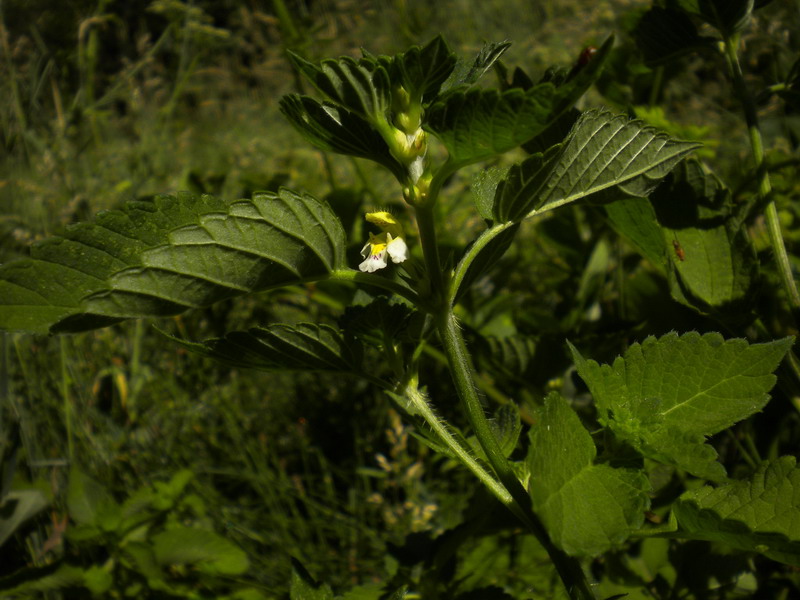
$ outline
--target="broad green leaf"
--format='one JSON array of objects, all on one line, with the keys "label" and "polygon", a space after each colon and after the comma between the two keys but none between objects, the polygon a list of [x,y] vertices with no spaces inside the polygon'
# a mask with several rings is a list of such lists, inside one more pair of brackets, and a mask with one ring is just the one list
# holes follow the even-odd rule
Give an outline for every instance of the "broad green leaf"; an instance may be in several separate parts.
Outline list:
[{"label": "broad green leaf", "polygon": [[633,33],[638,47],[642,53],[646,64],[650,66],[664,65],[682,56],[704,48],[714,48],[717,42],[712,38],[700,36],[694,23],[688,15],[682,11],[667,9],[659,7],[652,7],[648,12],[644,14]]},{"label": "broad green leaf", "polygon": [[678,7],[691,14],[698,16],[727,35],[736,33],[744,28],[748,24],[754,5],[754,0],[671,0],[667,5]]},{"label": "broad green leaf", "polygon": [[749,306],[752,302],[751,284],[756,278],[757,262],[744,230],[738,223],[738,218],[733,212],[730,193],[715,176],[707,172],[699,161],[689,160],[680,164],[653,193],[650,198],[665,236],[665,246],[669,260],[670,285],[672,294],[677,300],[705,313],[724,313],[730,318],[740,318],[749,314]]},{"label": "broad green leaf", "polygon": [[0,329],[36,332],[79,331],[103,326],[128,318],[172,315],[238,295],[306,281],[325,279],[334,270],[344,266],[346,241],[340,222],[327,205],[314,198],[283,189],[276,193],[257,193],[253,199],[224,203],[209,196],[180,195],[160,197],[152,202],[131,202],[121,210],[100,213],[95,220],[69,228],[61,235],[33,246],[30,258],[0,265]]},{"label": "broad green leaf", "polygon": [[318,148],[323,150],[372,160],[384,166],[399,178],[405,177],[405,170],[392,155],[388,145],[382,136],[362,117],[350,111],[329,103],[321,103],[311,97],[294,94],[289,94],[280,99],[280,110],[289,121],[306,140]]},{"label": "broad green leaf", "polygon": [[800,473],[794,457],[786,456],[773,461],[761,463],[749,479],[736,481],[715,488],[707,486],[684,493],[673,505],[673,514],[679,526],[678,534],[682,537],[720,542],[742,550],[760,553],[774,560],[800,567]]},{"label": "broad green leaf", "polygon": [[497,221],[517,221],[578,200],[608,201],[626,197],[647,196],[683,157],[696,147],[696,143],[677,141],[638,120],[633,120],[601,110],[592,110],[583,114],[564,143],[549,150],[543,154],[535,154],[521,164],[512,168],[505,181],[498,186],[493,211]]},{"label": "broad green leaf", "polygon": [[244,331],[230,332],[223,337],[207,340],[201,343],[191,342],[170,336],[169,337],[189,350],[232,366],[262,370],[309,370],[360,373],[363,351],[361,345],[354,340],[345,338],[340,331],[326,324],[301,323],[296,325],[276,324],[263,328],[257,327]]},{"label": "broad green leaf", "polygon": [[521,431],[521,423],[519,410],[515,404],[509,403],[499,407],[495,413],[494,418],[489,421],[490,426],[497,440],[501,450],[506,457],[510,456],[516,448]]},{"label": "broad green leaf", "polygon": [[101,566],[96,565],[87,569],[84,575],[84,586],[90,591],[93,596],[99,596],[109,591],[113,585],[113,577],[111,572]]},{"label": "broad green leaf", "polygon": [[649,501],[647,493],[649,486],[646,475],[641,470],[612,468],[609,464],[595,464],[596,450],[590,434],[583,426],[578,416],[559,394],[553,393],[546,398],[544,407],[539,411],[536,423],[529,433],[530,445],[527,463],[531,474],[529,487],[534,508],[541,517],[553,541],[570,555],[597,555],[623,542],[633,530],[641,526]]},{"label": "broad green leaf", "polygon": [[350,589],[342,596],[337,600],[380,600],[384,595],[384,585],[380,583],[367,583],[369,584],[360,585]]},{"label": "broad green leaf", "polygon": [[419,340],[416,324],[425,318],[406,304],[381,296],[364,306],[348,306],[340,320],[340,325],[347,333],[351,333],[360,339],[377,347],[383,347],[388,341]]},{"label": "broad green leaf", "polygon": [[289,50],[289,57],[296,68],[323,94],[332,102],[370,121],[383,120],[391,105],[391,93],[389,75],[383,67],[366,59],[358,61],[350,57],[323,60],[318,67]]},{"label": "broad green leaf", "polygon": [[0,548],[7,539],[26,521],[44,509],[49,503],[43,492],[36,489],[27,489],[23,490],[13,490],[6,494],[0,503]]},{"label": "broad green leaf", "polygon": [[120,508],[106,488],[83,472],[79,467],[73,466],[70,471],[67,493],[67,505],[70,517],[80,525],[94,526],[105,531],[113,531],[121,518]]},{"label": "broad green leaf", "polygon": [[292,558],[292,574],[290,588],[290,600],[334,600],[333,592],[328,584],[316,582],[313,578],[298,560]]},{"label": "broad green leaf", "polygon": [[152,542],[156,560],[161,566],[180,565],[191,565],[205,573],[213,575],[242,575],[249,567],[249,561],[246,554],[233,543],[212,531],[196,528],[181,526],[161,532],[153,537]]},{"label": "broad green leaf", "polygon": [[776,382],[773,372],[793,342],[792,338],[759,344],[749,344],[743,339],[724,340],[718,333],[688,333],[681,336],[671,333],[660,338],[650,337],[640,344],[634,344],[612,365],[602,365],[583,358],[575,348],[570,346],[578,372],[591,391],[598,409],[599,421],[647,457],[678,466],[697,476],[719,481],[726,475],[723,467],[717,462],[715,449],[705,443],[705,437],[723,430],[761,410],[769,400],[768,392]]}]

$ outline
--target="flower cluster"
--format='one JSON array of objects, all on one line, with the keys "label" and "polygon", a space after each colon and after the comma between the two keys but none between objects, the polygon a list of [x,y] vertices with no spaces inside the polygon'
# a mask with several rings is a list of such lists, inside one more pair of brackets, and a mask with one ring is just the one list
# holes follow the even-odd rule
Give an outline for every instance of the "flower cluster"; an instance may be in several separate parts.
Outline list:
[{"label": "flower cluster", "polygon": [[359,266],[360,271],[371,273],[387,266],[387,253],[393,263],[401,263],[407,259],[408,249],[404,240],[402,228],[395,218],[389,213],[385,211],[367,213],[365,217],[367,221],[380,227],[382,231],[377,235],[370,233],[369,240],[362,249],[361,254],[365,259]]}]

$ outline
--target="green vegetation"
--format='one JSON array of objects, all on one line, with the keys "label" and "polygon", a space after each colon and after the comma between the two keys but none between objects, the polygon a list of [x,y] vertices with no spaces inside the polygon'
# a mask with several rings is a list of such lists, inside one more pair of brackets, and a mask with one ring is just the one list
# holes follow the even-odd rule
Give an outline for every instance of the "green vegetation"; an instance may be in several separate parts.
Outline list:
[{"label": "green vegetation", "polygon": [[800,477],[796,462],[800,430],[800,363],[792,349],[800,308],[797,285],[799,213],[800,5],[796,0],[622,0],[584,11],[577,2],[483,3],[258,2],[82,0],[53,8],[44,2],[0,2],[2,66],[0,197],[8,209],[0,218],[0,525],[0,597],[201,598],[317,600],[599,598],[789,598],[800,593]]}]

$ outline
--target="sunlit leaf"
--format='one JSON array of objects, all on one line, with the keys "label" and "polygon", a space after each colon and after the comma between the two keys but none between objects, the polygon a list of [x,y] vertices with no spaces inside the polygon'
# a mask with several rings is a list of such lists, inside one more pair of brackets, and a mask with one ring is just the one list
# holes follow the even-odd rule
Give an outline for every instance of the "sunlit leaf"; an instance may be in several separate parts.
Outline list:
[{"label": "sunlit leaf", "polygon": [[538,412],[535,426],[529,431],[530,445],[527,462],[531,474],[529,487],[534,508],[541,517],[554,543],[571,555],[597,555],[624,541],[633,530],[641,526],[649,501],[647,493],[649,486],[646,475],[640,470],[614,468],[607,464],[595,464],[596,450],[590,434],[583,426],[577,414],[561,396],[554,392],[546,398],[544,407]]},{"label": "sunlit leaf", "polygon": [[716,461],[715,449],[705,443],[705,438],[721,431],[761,410],[769,400],[768,393],[776,381],[773,372],[793,342],[792,338],[759,344],[749,344],[743,339],[724,340],[718,333],[688,333],[681,336],[671,333],[660,338],[650,337],[640,344],[634,344],[611,365],[600,365],[594,361],[585,359],[571,346],[573,356],[578,372],[591,391],[598,409],[600,422],[645,455],[659,461],[674,464],[698,476],[719,481],[725,477],[724,467]]}]

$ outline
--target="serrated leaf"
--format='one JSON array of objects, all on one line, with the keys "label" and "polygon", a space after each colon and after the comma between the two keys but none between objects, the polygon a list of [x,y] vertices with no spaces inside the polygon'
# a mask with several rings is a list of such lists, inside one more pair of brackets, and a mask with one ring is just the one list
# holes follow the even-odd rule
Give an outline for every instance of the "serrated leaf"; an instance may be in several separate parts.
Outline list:
[{"label": "serrated leaf", "polygon": [[676,140],[638,120],[633,120],[601,110],[592,110],[583,114],[564,143],[549,150],[545,153],[533,155],[521,164],[511,169],[505,183],[498,186],[493,211],[496,219],[501,222],[520,220],[580,199],[607,201],[627,197],[647,196],[675,165],[698,144]]},{"label": "serrated leaf", "polygon": [[546,127],[555,98],[555,86],[546,82],[526,92],[519,89],[511,89],[504,91],[475,89],[451,94],[444,100],[432,105],[426,117],[425,128],[443,142],[449,153],[449,160],[455,168],[492,157],[516,147],[535,136]]},{"label": "serrated leaf", "polygon": [[404,52],[395,56],[392,63],[399,73],[403,86],[412,98],[420,98],[423,103],[428,103],[436,97],[442,85],[452,72],[458,59],[441,36],[437,36],[422,48],[415,46]]},{"label": "serrated leaf", "polygon": [[590,434],[582,425],[578,416],[559,394],[551,393],[545,400],[544,407],[538,412],[536,424],[529,432],[530,444],[527,462],[531,475],[529,487],[534,508],[541,517],[554,543],[572,555],[597,555],[624,541],[634,529],[640,527],[644,519],[644,512],[649,506],[648,490],[649,486],[646,476],[642,471],[634,469],[616,469],[606,464],[595,464],[596,450]]},{"label": "serrated leaf", "polygon": [[718,333],[688,333],[681,336],[671,333],[660,338],[650,337],[640,344],[634,344],[611,366],[584,359],[574,347],[570,346],[578,372],[591,391],[598,408],[600,422],[610,427],[617,436],[629,442],[646,456],[681,467],[698,476],[718,481],[724,477],[724,470],[716,461],[716,452],[705,443],[705,437],[723,430],[761,410],[769,400],[768,392],[776,382],[773,372],[793,342],[791,338],[760,344],[749,344],[743,339],[724,340]]},{"label": "serrated leaf", "polygon": [[212,531],[196,528],[180,526],[160,532],[151,539],[156,560],[161,566],[178,565],[191,565],[203,572],[212,575],[240,575],[249,569],[249,561],[246,554],[233,543]]},{"label": "serrated leaf", "polygon": [[509,167],[489,167],[491,168],[481,170],[473,176],[471,184],[471,190],[474,203],[481,217],[489,222],[493,219],[492,208],[497,187],[508,175]]},{"label": "serrated leaf", "polygon": [[173,340],[194,352],[235,367],[263,370],[306,370],[360,373],[363,351],[360,344],[354,340],[345,338],[339,330],[324,324],[300,323],[296,325],[276,324],[263,328],[257,327],[244,331],[231,332],[222,337],[196,343],[169,336]]},{"label": "serrated leaf", "polygon": [[652,7],[641,19],[633,32],[638,48],[642,52],[645,62],[649,66],[657,66],[666,64],[680,57],[703,48],[713,48],[717,42],[712,38],[700,36],[694,23],[685,12],[657,7]]},{"label": "serrated leaf", "polygon": [[526,335],[514,335],[502,338],[494,337],[481,338],[480,343],[476,347],[476,354],[479,359],[489,364],[493,370],[512,378],[522,376],[527,370],[535,354],[536,344],[534,338]]},{"label": "serrated leaf", "polygon": [[508,49],[511,45],[509,41],[485,43],[473,61],[460,59],[448,79],[442,86],[442,91],[445,92],[465,86],[472,86],[495,64]]},{"label": "serrated leaf", "polygon": [[280,110],[289,121],[304,138],[319,149],[323,150],[372,160],[384,166],[399,178],[404,176],[405,170],[393,157],[385,140],[364,118],[343,108],[327,103],[321,103],[311,97],[294,94],[289,94],[280,99]]},{"label": "serrated leaf", "polygon": [[328,584],[316,582],[313,578],[298,560],[292,557],[292,572],[290,588],[290,600],[334,600],[333,592]]},{"label": "serrated leaf", "polygon": [[69,228],[59,237],[50,238],[32,248],[31,258],[0,265],[0,329],[36,332],[80,331],[107,325],[128,318],[172,315],[238,295],[306,281],[326,279],[333,270],[344,267],[346,240],[340,222],[326,204],[310,196],[283,189],[276,193],[258,193],[252,199],[225,203],[211,197],[186,194],[159,197],[153,202],[130,202],[121,210],[100,213],[93,221]]},{"label": "serrated leaf", "polygon": [[721,542],[742,550],[761,553],[774,560],[800,567],[800,473],[794,457],[786,456],[773,461],[761,463],[749,479],[732,482],[715,488],[707,486],[684,493],[673,505],[673,513],[677,520],[681,537]]},{"label": "serrated leaf", "polygon": [[289,50],[289,57],[296,68],[324,95],[334,103],[370,121],[374,121],[378,118],[384,118],[391,104],[391,91],[388,73],[382,66],[365,59],[358,61],[350,57],[345,56],[338,59],[324,59],[318,67]]},{"label": "serrated leaf", "polygon": [[[378,347],[382,347],[387,339],[392,340],[408,339],[409,335],[408,329],[412,324],[412,318],[415,322],[420,315],[407,305],[399,302],[394,302],[384,297],[378,297],[365,306],[349,306],[340,320],[341,327],[346,331]],[[412,338],[418,339],[417,335]]]},{"label": "serrated leaf", "polygon": [[754,0],[670,0],[671,6],[676,6],[689,13],[698,16],[728,36],[741,30],[748,24],[754,5]]}]

